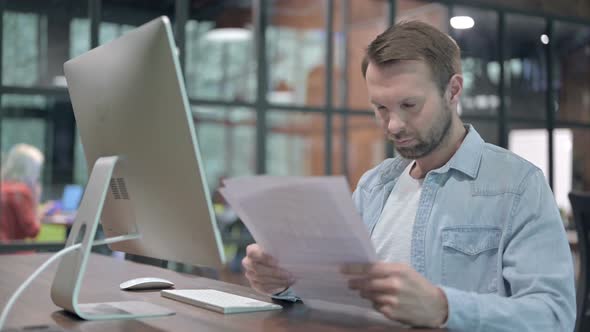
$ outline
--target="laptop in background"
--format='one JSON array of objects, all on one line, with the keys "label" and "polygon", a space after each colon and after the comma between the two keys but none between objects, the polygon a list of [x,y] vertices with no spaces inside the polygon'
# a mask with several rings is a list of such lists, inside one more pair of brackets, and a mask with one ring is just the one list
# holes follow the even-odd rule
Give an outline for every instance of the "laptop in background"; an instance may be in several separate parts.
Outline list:
[{"label": "laptop in background", "polygon": [[[61,199],[55,201],[47,211],[45,211],[45,218],[52,217],[50,220],[46,219],[45,223],[63,223],[64,221],[59,220],[54,217],[58,215],[71,216],[73,217],[79,206],[84,190],[83,186],[75,184],[69,184],[64,186]],[[70,218],[64,222],[70,222],[74,220]]]},{"label": "laptop in background", "polygon": [[77,210],[81,200],[84,190],[82,185],[72,184],[67,184],[64,188],[61,200],[61,210],[64,212],[73,212]]}]

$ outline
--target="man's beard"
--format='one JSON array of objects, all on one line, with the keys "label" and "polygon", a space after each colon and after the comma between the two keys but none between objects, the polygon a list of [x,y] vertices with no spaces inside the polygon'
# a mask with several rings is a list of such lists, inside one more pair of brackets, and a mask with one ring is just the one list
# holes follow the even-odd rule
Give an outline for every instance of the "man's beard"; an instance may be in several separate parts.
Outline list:
[{"label": "man's beard", "polygon": [[416,145],[408,147],[396,147],[396,151],[403,157],[407,159],[413,159],[413,160],[421,158],[429,154],[439,146],[446,139],[449,134],[452,122],[452,111],[449,107],[445,105],[442,110],[440,118],[436,120],[434,125],[426,134],[425,139],[418,136],[415,138],[418,142]]}]

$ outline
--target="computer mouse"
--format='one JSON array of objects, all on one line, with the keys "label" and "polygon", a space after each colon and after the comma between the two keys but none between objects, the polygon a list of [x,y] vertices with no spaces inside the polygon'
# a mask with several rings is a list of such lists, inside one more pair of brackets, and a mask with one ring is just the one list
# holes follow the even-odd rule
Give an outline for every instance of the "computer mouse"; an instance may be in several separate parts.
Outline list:
[{"label": "computer mouse", "polygon": [[157,289],[164,289],[173,287],[174,283],[168,280],[160,278],[150,277],[145,277],[141,278],[137,278],[126,281],[120,284],[120,290],[136,290]]}]

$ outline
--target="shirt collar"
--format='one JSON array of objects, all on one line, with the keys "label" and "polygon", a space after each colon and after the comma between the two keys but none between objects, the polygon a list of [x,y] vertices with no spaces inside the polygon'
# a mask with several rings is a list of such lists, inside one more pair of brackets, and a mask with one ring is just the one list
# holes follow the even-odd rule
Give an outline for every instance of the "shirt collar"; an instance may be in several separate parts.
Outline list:
[{"label": "shirt collar", "polygon": [[483,148],[485,143],[479,134],[471,124],[466,124],[467,134],[458,150],[456,152],[446,164],[437,170],[437,172],[444,173],[450,168],[455,169],[473,178],[477,176],[479,169],[483,152]]},{"label": "shirt collar", "polygon": [[[447,163],[433,172],[446,173],[451,168],[461,172],[472,178],[476,177],[479,170],[483,151],[484,141],[479,134],[471,124],[464,124],[468,132],[459,148]],[[381,183],[386,183],[398,177],[412,160],[399,157],[389,161],[389,165],[381,169]]]}]

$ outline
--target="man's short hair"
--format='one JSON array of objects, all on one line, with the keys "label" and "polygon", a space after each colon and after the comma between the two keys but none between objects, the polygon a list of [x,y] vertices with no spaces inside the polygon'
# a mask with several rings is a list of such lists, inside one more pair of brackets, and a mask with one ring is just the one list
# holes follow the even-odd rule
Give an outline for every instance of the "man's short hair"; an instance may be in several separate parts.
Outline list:
[{"label": "man's short hair", "polygon": [[449,80],[454,74],[461,73],[460,48],[451,37],[430,25],[419,21],[407,21],[393,25],[374,39],[367,48],[362,64],[363,77],[366,77],[366,73],[369,63],[379,67],[389,65],[402,60],[415,60],[424,61],[430,69],[432,77],[443,95]]}]

